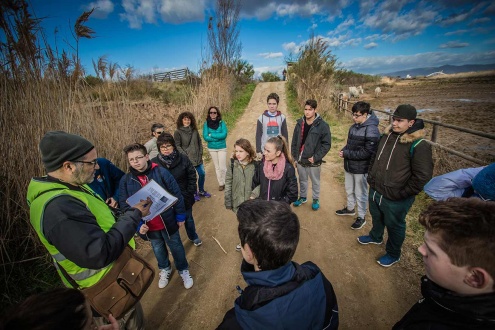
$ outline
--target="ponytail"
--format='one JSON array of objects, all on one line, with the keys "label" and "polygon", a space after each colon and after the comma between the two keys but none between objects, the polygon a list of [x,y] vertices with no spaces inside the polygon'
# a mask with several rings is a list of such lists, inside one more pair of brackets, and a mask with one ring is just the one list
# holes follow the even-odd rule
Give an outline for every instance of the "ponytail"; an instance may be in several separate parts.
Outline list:
[{"label": "ponytail", "polygon": [[276,150],[277,151],[281,151],[284,155],[286,159],[290,164],[294,166],[294,161],[290,153],[289,154],[288,144],[285,138],[286,137],[284,137],[280,135],[275,136],[277,137],[272,137],[268,139],[266,143],[271,143],[275,146]]}]

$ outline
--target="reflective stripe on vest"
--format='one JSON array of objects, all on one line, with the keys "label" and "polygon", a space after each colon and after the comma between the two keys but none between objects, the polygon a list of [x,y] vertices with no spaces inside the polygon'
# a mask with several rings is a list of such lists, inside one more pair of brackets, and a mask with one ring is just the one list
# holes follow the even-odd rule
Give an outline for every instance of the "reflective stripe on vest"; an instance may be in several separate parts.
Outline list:
[{"label": "reflective stripe on vest", "polygon": [[[59,183],[40,180],[32,179],[28,189],[28,202],[30,205],[30,220],[40,239],[58,265],[64,269],[82,288],[91,286],[97,283],[112,267],[112,263],[100,269],[91,269],[80,267],[67,258],[54,246],[47,241],[43,234],[43,216],[46,205],[53,199],[63,195],[67,195],[76,199],[85,204],[87,208],[94,216],[98,225],[104,233],[109,231],[115,223],[115,218],[104,201],[88,193],[69,189],[65,186]],[[59,274],[66,286],[71,286],[60,271],[58,270]],[[134,248],[134,242],[132,238],[129,244]],[[84,189],[90,189],[85,184]]]}]

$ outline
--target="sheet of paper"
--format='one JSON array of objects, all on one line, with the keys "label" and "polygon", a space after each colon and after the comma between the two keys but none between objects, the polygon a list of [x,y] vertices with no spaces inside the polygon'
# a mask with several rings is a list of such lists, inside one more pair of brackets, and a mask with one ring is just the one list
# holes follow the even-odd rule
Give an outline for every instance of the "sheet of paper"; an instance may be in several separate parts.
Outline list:
[{"label": "sheet of paper", "polygon": [[127,199],[128,205],[132,206],[138,203],[142,200],[146,200],[149,196],[153,203],[150,208],[150,214],[143,218],[144,221],[149,221],[166,210],[171,207],[176,203],[178,199],[167,191],[157,183],[153,179],[151,181],[134,194]]}]

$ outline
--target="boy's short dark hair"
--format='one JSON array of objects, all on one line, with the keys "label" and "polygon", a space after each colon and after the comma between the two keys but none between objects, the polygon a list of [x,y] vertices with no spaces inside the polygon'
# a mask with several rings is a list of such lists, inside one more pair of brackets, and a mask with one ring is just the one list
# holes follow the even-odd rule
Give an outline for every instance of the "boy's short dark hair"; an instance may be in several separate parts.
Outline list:
[{"label": "boy's short dark hair", "polygon": [[480,267],[487,271],[494,280],[495,277],[495,202],[485,202],[476,198],[450,198],[445,201],[437,201],[430,204],[427,209],[420,214],[419,218],[419,222],[431,233],[440,235],[441,240],[437,243],[440,247],[449,257],[452,264],[460,267],[465,266]]},{"label": "boy's short dark hair", "polygon": [[300,233],[300,226],[298,218],[296,214],[292,212],[289,205],[283,202],[267,201],[259,199],[245,201],[238,207],[237,217],[239,222],[238,231],[242,246],[248,244],[256,259],[261,270],[272,270],[281,267],[291,261],[298,244]]},{"label": "boy's short dark hair", "polygon": [[305,106],[308,105],[312,108],[315,109],[317,108],[317,101],[312,99],[308,99],[307,101],[306,99]]},{"label": "boy's short dark hair", "polygon": [[174,137],[169,133],[162,133],[157,139],[157,147],[159,150],[161,146],[167,144],[168,144],[172,145],[175,150],[176,148],[176,146]]},{"label": "boy's short dark hair", "polygon": [[143,154],[144,155],[148,154],[146,147],[143,145],[138,143],[135,143],[128,145],[123,148],[124,153],[127,155],[131,152],[137,151],[141,151]]},{"label": "boy's short dark hair", "polygon": [[362,114],[369,114],[370,110],[370,104],[366,102],[362,101],[357,101],[352,107],[352,113],[360,112]]},{"label": "boy's short dark hair", "polygon": [[271,99],[277,100],[276,101],[276,103],[279,104],[279,102],[280,98],[279,98],[278,94],[274,93],[270,93],[267,98],[267,102]]},{"label": "boy's short dark hair", "polygon": [[164,128],[164,125],[159,123],[155,123],[151,126],[151,130],[152,136],[153,134],[156,130],[160,128]]},{"label": "boy's short dark hair", "polygon": [[83,293],[77,289],[61,288],[55,288],[55,289],[30,296],[23,302],[9,310],[0,321],[0,329],[36,329],[41,330],[64,329],[84,329],[88,322],[88,316],[85,297]]}]

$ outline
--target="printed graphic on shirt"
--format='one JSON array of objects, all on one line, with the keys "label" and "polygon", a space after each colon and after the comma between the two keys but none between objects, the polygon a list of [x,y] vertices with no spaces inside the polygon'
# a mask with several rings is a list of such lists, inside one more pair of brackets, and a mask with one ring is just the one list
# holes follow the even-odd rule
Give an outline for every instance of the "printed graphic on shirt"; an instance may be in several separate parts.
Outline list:
[{"label": "printed graphic on shirt", "polygon": [[270,118],[270,119],[267,125],[267,130],[266,134],[271,137],[279,135],[280,131],[280,129],[279,125],[277,121]]}]

